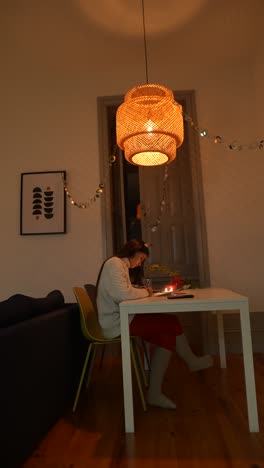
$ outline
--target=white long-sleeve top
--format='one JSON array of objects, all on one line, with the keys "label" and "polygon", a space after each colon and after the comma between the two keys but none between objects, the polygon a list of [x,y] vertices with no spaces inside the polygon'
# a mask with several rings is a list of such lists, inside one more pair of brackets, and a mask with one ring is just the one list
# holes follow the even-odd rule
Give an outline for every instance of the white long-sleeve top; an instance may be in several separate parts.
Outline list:
[{"label": "white long-sleeve top", "polygon": [[[97,301],[98,317],[103,333],[106,338],[113,338],[120,335],[120,316],[119,303],[122,301],[143,298],[148,296],[148,291],[145,289],[136,288],[132,286],[129,275],[129,270],[130,264],[127,258],[112,257],[105,262],[99,282],[97,294]],[[133,316],[129,316],[130,323],[133,318]]]}]

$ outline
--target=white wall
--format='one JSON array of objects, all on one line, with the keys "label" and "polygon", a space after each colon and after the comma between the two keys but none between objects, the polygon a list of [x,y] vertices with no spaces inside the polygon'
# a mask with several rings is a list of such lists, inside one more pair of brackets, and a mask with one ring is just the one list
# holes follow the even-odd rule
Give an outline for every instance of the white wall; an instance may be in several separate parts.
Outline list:
[{"label": "white wall", "polygon": [[[94,195],[100,181],[98,153],[97,112],[96,96],[123,94],[131,87],[145,81],[144,55],[142,34],[126,34],[123,29],[138,31],[141,25],[141,1],[124,2],[117,16],[117,8],[122,2],[112,2],[111,10],[103,12],[109,3],[87,1],[87,10],[81,9],[78,0],[15,0],[1,4],[0,45],[1,77],[0,115],[1,127],[0,147],[1,279],[0,300],[18,292],[38,297],[56,288],[61,290],[67,300],[73,300],[72,286],[94,281],[102,259],[102,243],[100,201],[86,211],[67,205],[67,235],[19,236],[20,173],[26,172],[66,170],[70,192],[77,201],[85,201]],[[222,135],[227,141],[235,139],[247,143],[263,135],[263,48],[260,44],[264,5],[262,0],[205,0],[184,2],[180,7],[175,1],[166,1],[170,28],[166,32],[166,20],[160,32],[148,37],[149,79],[153,82],[160,82],[175,90],[195,89],[199,123],[213,133]],[[262,215],[264,151],[232,152],[205,139],[201,144],[202,164],[211,277],[213,285],[230,287],[249,295],[252,310],[264,310],[264,299],[262,293],[262,280],[264,224]],[[157,8],[156,13],[165,9],[163,0],[145,0],[146,18]],[[123,19],[112,29],[99,24],[100,18],[112,25],[117,17]],[[151,17],[152,26],[161,26],[162,15],[157,15],[158,21]],[[190,8],[181,14],[171,8]],[[130,18],[130,23],[126,25],[125,18]]]}]

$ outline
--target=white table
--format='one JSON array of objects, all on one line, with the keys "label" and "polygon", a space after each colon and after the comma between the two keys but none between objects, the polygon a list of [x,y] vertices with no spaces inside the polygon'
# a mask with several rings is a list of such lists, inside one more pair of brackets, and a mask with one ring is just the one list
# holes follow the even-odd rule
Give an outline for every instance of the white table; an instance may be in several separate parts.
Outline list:
[{"label": "white table", "polygon": [[218,288],[206,288],[200,289],[187,290],[194,295],[194,298],[184,299],[175,299],[169,300],[166,296],[150,297],[143,299],[126,301],[120,302],[121,332],[122,364],[123,380],[125,424],[125,431],[128,433],[134,432],[134,419],[131,366],[129,335],[129,314],[152,313],[185,313],[183,312],[217,311],[218,317],[218,325],[220,353],[220,361],[222,366],[225,367],[225,352],[222,311],[231,310],[238,310],[240,314],[244,366],[249,427],[250,432],[259,432],[259,428],[253,360],[251,333],[249,315],[248,298],[232,291]]}]

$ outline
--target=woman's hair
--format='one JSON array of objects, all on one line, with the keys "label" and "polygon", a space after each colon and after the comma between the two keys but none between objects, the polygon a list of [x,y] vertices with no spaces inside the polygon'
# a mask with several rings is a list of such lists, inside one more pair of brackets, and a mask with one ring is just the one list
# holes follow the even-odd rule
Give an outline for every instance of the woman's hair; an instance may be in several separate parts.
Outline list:
[{"label": "woman's hair", "polygon": [[130,258],[134,256],[137,252],[141,252],[145,254],[148,258],[149,254],[149,249],[147,245],[141,240],[131,239],[124,245],[118,253],[117,256],[120,258],[126,258],[124,257]]},{"label": "woman's hair", "polygon": [[[129,258],[134,256],[137,252],[141,252],[145,254],[148,258],[149,254],[149,250],[147,246],[144,242],[140,240],[139,240],[134,239],[130,240],[124,245],[116,256],[120,258]],[[101,267],[97,278],[96,287],[96,294],[97,296],[97,292],[99,283],[103,268],[105,264],[108,259],[103,262],[103,263]],[[140,268],[139,277],[135,281],[137,284],[141,284],[141,280],[144,275],[142,269],[142,264]]]}]

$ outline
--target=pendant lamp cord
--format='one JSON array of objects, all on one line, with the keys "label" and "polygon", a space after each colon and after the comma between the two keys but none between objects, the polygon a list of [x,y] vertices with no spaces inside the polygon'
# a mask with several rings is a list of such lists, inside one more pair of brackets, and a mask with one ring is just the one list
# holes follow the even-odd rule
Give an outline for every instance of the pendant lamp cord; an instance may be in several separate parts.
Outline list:
[{"label": "pendant lamp cord", "polygon": [[146,79],[146,83],[148,84],[149,83],[148,78],[148,67],[147,50],[146,32],[145,23],[145,13],[144,4],[144,0],[142,0],[142,13],[143,25],[144,43],[145,62]]}]

